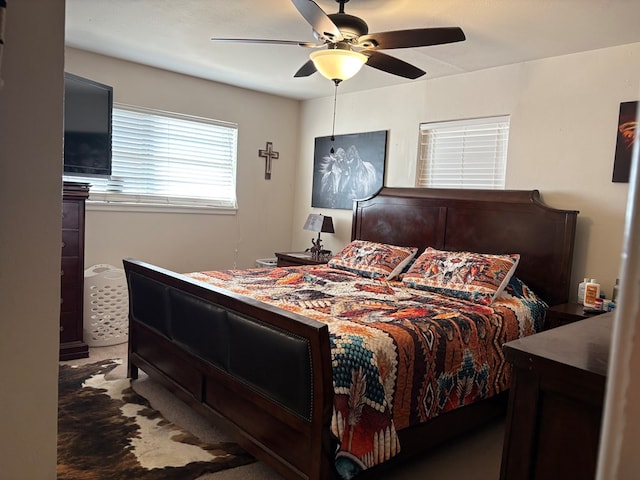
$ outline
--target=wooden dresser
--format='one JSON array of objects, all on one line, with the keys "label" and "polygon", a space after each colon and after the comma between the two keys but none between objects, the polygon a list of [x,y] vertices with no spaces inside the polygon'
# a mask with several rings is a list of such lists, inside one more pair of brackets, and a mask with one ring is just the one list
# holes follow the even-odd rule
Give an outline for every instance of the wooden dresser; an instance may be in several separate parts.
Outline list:
[{"label": "wooden dresser", "polygon": [[78,358],[88,357],[88,346],[83,340],[83,310],[84,264],[85,216],[85,201],[88,197],[89,185],[85,183],[64,182],[62,209],[62,244],[61,277],[60,341],[60,360],[68,360]]},{"label": "wooden dresser", "polygon": [[513,367],[500,480],[586,480],[595,478],[602,415],[614,314],[612,312],[581,320],[528,337],[506,343],[503,347],[505,357]]}]

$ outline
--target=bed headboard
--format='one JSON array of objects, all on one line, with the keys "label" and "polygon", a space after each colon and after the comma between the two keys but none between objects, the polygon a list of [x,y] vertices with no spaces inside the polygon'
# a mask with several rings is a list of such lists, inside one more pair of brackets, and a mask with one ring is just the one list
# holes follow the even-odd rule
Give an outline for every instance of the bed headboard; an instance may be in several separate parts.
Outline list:
[{"label": "bed headboard", "polygon": [[444,250],[499,254],[519,253],[521,258],[515,274],[550,305],[565,303],[569,298],[574,240],[578,211],[554,209],[543,204],[538,191],[401,188],[385,188],[371,198],[354,201],[352,231],[352,238],[404,246],[416,246],[422,251],[428,246]]}]

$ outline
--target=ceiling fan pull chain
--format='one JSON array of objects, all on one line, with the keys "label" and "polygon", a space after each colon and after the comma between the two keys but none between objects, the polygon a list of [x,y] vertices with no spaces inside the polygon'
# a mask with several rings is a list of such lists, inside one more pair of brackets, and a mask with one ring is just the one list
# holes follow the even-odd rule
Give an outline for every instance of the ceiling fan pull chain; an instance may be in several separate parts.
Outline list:
[{"label": "ceiling fan pull chain", "polygon": [[[332,133],[331,138],[331,142],[335,142],[335,125],[336,111],[337,95],[337,91],[339,82],[335,82],[334,96],[333,115]],[[330,151],[331,154],[335,153],[335,151],[332,144]]]}]

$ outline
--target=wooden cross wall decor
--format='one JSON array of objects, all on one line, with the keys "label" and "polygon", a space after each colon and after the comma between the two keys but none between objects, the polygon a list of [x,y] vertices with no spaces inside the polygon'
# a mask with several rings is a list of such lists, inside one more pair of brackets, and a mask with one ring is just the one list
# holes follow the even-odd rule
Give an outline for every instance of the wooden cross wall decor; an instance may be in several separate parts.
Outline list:
[{"label": "wooden cross wall decor", "polygon": [[279,153],[273,150],[272,142],[266,142],[266,149],[260,149],[258,153],[259,157],[264,158],[265,160],[265,179],[270,181],[271,175],[272,159],[279,159]]}]

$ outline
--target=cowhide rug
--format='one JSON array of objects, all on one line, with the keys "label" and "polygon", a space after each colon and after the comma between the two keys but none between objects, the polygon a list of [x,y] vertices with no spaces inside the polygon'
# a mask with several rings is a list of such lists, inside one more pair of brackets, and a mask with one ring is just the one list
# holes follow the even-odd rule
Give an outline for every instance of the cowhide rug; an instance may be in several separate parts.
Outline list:
[{"label": "cowhide rug", "polygon": [[150,407],[150,403],[131,388],[129,379],[106,380],[105,375],[116,367],[121,361],[110,360],[78,366],[59,365],[58,455],[57,480],[192,480],[202,475],[251,463],[255,460],[234,443],[203,444],[199,439],[163,418],[159,412]]}]

